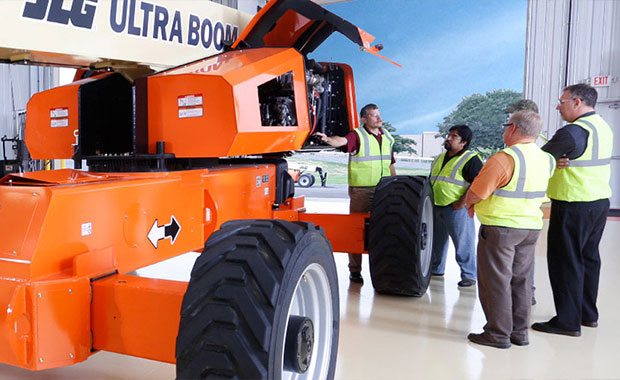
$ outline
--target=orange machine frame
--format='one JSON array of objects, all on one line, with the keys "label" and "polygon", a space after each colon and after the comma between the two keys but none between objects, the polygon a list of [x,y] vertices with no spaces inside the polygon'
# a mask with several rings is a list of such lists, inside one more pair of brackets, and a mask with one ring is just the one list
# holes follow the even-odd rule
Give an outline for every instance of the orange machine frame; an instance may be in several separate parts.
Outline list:
[{"label": "orange machine frame", "polygon": [[[174,339],[178,325],[179,310],[186,283],[172,281],[143,279],[122,274],[192,250],[200,251],[206,238],[224,222],[233,219],[257,218],[311,221],[324,226],[335,251],[363,253],[365,214],[337,215],[320,215],[304,214],[304,197],[293,198],[274,209],[275,165],[255,164],[224,168],[155,173],[113,174],[93,174],[68,169],[6,176],[0,189],[0,228],[6,237],[0,241],[0,302],[9,306],[0,313],[0,358],[4,363],[35,370],[58,367],[84,361],[95,348],[170,362],[174,362]],[[180,227],[176,236],[152,236],[152,232],[170,224],[173,217]]]},{"label": "orange machine frame", "polygon": [[[26,137],[33,158],[82,158],[77,153],[93,125],[78,125],[86,113],[99,124],[90,138],[98,142],[98,132],[114,142],[120,128],[131,138],[131,151],[100,151],[100,146],[94,147],[87,158],[104,168],[132,160],[157,166],[110,173],[93,173],[67,169],[5,176],[0,184],[0,306],[0,340],[0,362],[35,371],[81,362],[97,350],[105,350],[174,363],[174,344],[179,322],[179,310],[187,284],[183,282],[142,278],[127,273],[190,251],[201,251],[206,239],[226,221],[237,219],[276,219],[313,222],[323,227],[335,251],[365,254],[366,214],[335,215],[305,213],[304,197],[290,197],[283,166],[273,159],[222,160],[218,157],[278,154],[301,148],[311,131],[305,57],[336,29],[370,53],[378,55],[372,36],[307,0],[270,0],[228,52],[138,80],[134,88],[123,82],[126,93],[136,97],[125,105],[135,114],[126,118],[118,111],[120,123],[104,118],[115,110],[83,106],[79,92],[88,88],[98,90],[96,79],[117,79],[106,73],[35,95],[28,104]],[[277,78],[291,78],[297,125],[262,126],[257,87]],[[352,72],[347,65],[337,64],[343,70],[346,116],[350,128],[358,126]],[[82,134],[76,142],[76,130]],[[281,31],[292,28],[290,35]]]}]

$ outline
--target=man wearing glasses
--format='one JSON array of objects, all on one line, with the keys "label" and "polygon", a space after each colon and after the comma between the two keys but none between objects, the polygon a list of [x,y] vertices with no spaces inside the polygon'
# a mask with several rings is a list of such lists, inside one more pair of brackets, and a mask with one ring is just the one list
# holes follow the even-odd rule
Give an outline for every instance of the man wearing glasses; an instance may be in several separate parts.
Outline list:
[{"label": "man wearing glasses", "polygon": [[547,254],[549,274],[557,314],[547,322],[533,323],[532,329],[543,332],[578,337],[581,333],[581,326],[597,327],[599,315],[596,304],[599,283],[600,265],[599,244],[605,225],[610,203],[610,161],[612,150],[613,134],[611,128],[595,111],[597,91],[586,83],[565,87],[556,108],[568,124],[558,130],[550,141],[541,148],[558,159],[558,166],[549,182],[548,195],[552,202],[547,245]]},{"label": "man wearing glasses", "polygon": [[464,201],[466,190],[482,168],[482,161],[476,153],[468,149],[473,136],[471,129],[466,125],[456,125],[450,128],[444,143],[445,152],[440,155],[433,163],[431,169],[431,180],[434,198],[433,219],[433,237],[431,270],[432,276],[443,276],[445,269],[449,238],[454,242],[456,260],[461,270],[461,280],[458,284],[459,287],[470,287],[476,283],[475,229],[474,220],[468,217]]},{"label": "man wearing glasses", "polygon": [[[529,99],[520,99],[506,108],[505,112],[507,115],[507,120],[509,120],[512,114],[519,111],[527,110],[532,111],[539,114],[539,109],[536,103]],[[531,272],[532,293],[531,304],[534,305],[537,303],[535,296],[535,292],[536,288],[534,282],[534,275],[535,271],[533,269]]]},{"label": "man wearing glasses", "polygon": [[554,157],[538,148],[535,142],[542,128],[541,116],[531,110],[513,112],[508,123],[504,124],[503,139],[508,147],[489,158],[469,189],[465,199],[471,217],[475,211],[481,224],[477,250],[479,289],[479,298],[487,321],[481,333],[468,335],[469,340],[478,344],[499,348],[508,348],[513,344],[521,346],[529,344],[528,335],[532,288],[531,282],[536,242],[543,226],[541,204],[547,200],[546,194],[547,186],[555,165]]}]

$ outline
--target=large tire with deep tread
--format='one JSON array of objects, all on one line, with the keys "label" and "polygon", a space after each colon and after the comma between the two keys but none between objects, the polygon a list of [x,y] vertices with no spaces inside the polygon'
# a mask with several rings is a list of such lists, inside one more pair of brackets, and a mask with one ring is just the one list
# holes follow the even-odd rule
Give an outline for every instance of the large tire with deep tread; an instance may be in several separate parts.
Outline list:
[{"label": "large tire with deep tread", "polygon": [[[176,343],[177,379],[225,378],[247,379],[334,379],[339,329],[339,307],[337,275],[331,245],[320,228],[308,223],[267,220],[241,220],[226,223],[208,239],[202,255],[196,260],[182,305],[179,331]],[[314,327],[314,343],[308,369],[304,373],[292,372],[284,369],[284,356],[287,330],[292,316],[310,319]]]},{"label": "large tire with deep tread", "polygon": [[432,189],[428,178],[421,176],[395,176],[383,178],[377,186],[372,204],[368,236],[368,246],[371,280],[376,291],[380,293],[409,296],[422,296],[427,290],[430,279],[430,265],[432,252],[433,210]]}]

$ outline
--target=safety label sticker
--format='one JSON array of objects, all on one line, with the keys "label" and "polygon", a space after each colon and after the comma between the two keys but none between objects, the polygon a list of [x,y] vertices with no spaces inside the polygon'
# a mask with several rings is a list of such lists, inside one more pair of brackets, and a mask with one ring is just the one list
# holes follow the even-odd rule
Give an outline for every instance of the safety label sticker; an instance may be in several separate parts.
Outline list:
[{"label": "safety label sticker", "polygon": [[201,105],[203,104],[203,98],[201,94],[192,94],[194,95],[189,95],[179,96],[178,99],[178,106],[181,107],[189,107]]},{"label": "safety label sticker", "polygon": [[61,108],[56,108],[50,109],[50,125],[52,128],[65,127],[69,126],[69,112],[68,108],[63,107]]},{"label": "safety label sticker", "polygon": [[50,125],[52,128],[63,127],[68,127],[69,123],[68,119],[64,118],[62,119],[51,119],[50,124]]},{"label": "safety label sticker", "polygon": [[203,111],[202,107],[195,107],[193,108],[180,108],[178,111],[179,118],[188,118],[199,117],[203,116]]},{"label": "safety label sticker", "polygon": [[53,118],[58,118],[67,117],[69,116],[69,112],[68,108],[55,108],[50,110],[50,117]]}]

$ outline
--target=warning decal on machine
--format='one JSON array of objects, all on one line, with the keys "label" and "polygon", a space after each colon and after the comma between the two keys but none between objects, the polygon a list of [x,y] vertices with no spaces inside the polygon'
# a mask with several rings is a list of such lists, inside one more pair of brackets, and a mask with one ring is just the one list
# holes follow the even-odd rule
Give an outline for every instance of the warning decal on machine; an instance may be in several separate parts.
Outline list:
[{"label": "warning decal on machine", "polygon": [[68,117],[69,115],[69,113],[68,108],[56,108],[50,110],[50,117],[53,118],[57,118]]},{"label": "warning decal on machine", "polygon": [[199,117],[203,116],[203,110],[200,106],[195,108],[183,108],[179,109],[179,118],[186,118]]},{"label": "warning decal on machine", "polygon": [[187,95],[179,96],[177,100],[178,106],[178,118],[188,118],[203,117],[203,98],[202,94],[193,94],[191,95]]},{"label": "warning decal on machine", "polygon": [[180,96],[178,98],[178,106],[181,107],[188,107],[202,105],[203,103],[203,98],[201,94],[192,94],[194,95],[190,95]]},{"label": "warning decal on machine", "polygon": [[69,118],[69,112],[68,108],[55,108],[50,110],[50,125],[52,128],[63,127],[67,127],[69,124],[68,116]]},{"label": "warning decal on machine", "polygon": [[68,119],[64,118],[65,119],[51,119],[50,124],[50,125],[52,128],[61,127],[67,127],[69,124]]}]

